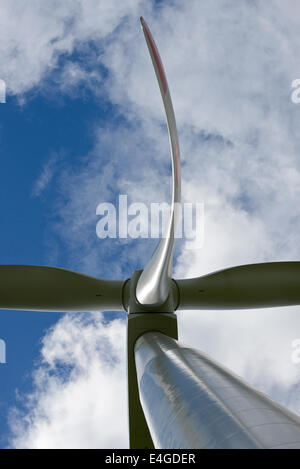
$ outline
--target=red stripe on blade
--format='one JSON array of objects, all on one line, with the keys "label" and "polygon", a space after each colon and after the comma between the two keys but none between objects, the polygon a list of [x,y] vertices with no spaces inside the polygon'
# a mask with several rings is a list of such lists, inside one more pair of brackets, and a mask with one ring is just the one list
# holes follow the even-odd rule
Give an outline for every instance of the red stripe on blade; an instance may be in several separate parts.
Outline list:
[{"label": "red stripe on blade", "polygon": [[158,72],[161,83],[162,84],[163,92],[166,93],[168,87],[166,77],[161,59],[156,45],[149,28],[147,24],[143,18],[141,16],[140,20],[144,31],[147,38],[149,42],[152,53]]}]

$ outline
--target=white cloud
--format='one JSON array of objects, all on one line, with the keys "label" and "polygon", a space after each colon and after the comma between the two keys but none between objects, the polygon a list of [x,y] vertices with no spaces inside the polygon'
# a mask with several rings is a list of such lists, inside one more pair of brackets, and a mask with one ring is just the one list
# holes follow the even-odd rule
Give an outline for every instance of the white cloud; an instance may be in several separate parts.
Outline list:
[{"label": "white cloud", "polygon": [[55,174],[55,173],[58,169],[58,165],[57,165],[59,158],[60,157],[56,154],[52,154],[48,161],[45,164],[41,172],[41,173],[33,185],[32,194],[33,197],[37,197],[41,195],[47,188],[51,182]]},{"label": "white cloud", "polygon": [[12,447],[41,449],[48,448],[99,448],[128,447],[127,430],[127,401],[125,355],[125,322],[118,319],[106,324],[101,313],[81,315],[66,315],[44,336],[41,354],[42,359],[34,374],[34,392],[24,400],[25,411],[15,409],[11,414],[11,424],[14,434]]},{"label": "white cloud", "polygon": [[[185,3],[177,1],[162,4],[152,11],[150,1],[142,11],[153,32],[165,64],[179,127],[183,166],[183,196],[186,201],[205,201],[205,243],[202,250],[191,252],[180,248],[175,271],[177,277],[197,276],[220,268],[238,264],[278,260],[296,260],[300,258],[299,232],[300,166],[299,107],[291,103],[291,81],[300,76],[298,53],[300,45],[298,3],[293,1],[205,1],[191,0]],[[95,212],[98,203],[112,200],[118,192],[127,193],[135,201],[161,201],[169,194],[168,141],[163,126],[164,118],[157,85],[141,32],[137,29],[138,3],[130,2],[105,8],[99,29],[89,2],[63,3],[44,28],[39,47],[33,52],[26,41],[23,45],[25,58],[29,55],[32,68],[31,79],[10,70],[22,70],[23,60],[11,53],[12,63],[7,72],[16,77],[7,81],[13,92],[20,92],[36,85],[55,62],[58,53],[65,50],[71,52],[78,42],[102,39],[109,36],[101,53],[101,63],[108,69],[108,76],[102,82],[103,89],[126,121],[107,123],[106,128],[95,128],[95,148],[87,158],[86,168],[61,174],[60,227],[61,235],[71,254],[69,263],[88,271],[103,275],[109,266],[111,275],[120,276],[132,268],[140,268],[150,255],[150,240],[122,245],[116,240],[99,241],[95,235],[96,219]],[[213,312],[180,312],[180,339],[210,354],[295,411],[300,412],[298,390],[300,368],[291,363],[292,341],[300,336],[299,307],[255,311]],[[61,425],[60,412],[66,405],[71,429],[73,398],[66,395],[60,400],[61,381],[55,375],[48,378],[49,392],[41,391],[38,383],[36,399],[29,413],[30,421],[28,436],[20,430],[16,441],[26,446],[39,446],[42,437],[47,445],[59,444],[51,436],[56,424]],[[38,37],[43,24],[39,16],[41,12],[31,7],[23,18],[27,28],[33,23],[33,37]],[[61,405],[59,412],[52,412],[52,428],[34,410],[44,409],[48,396],[53,405]],[[89,438],[64,431],[61,437],[65,444],[76,444]],[[90,72],[71,66],[65,80],[69,82]],[[80,390],[89,382],[84,373],[69,383],[75,395],[77,382]],[[95,416],[85,408],[84,427],[88,435]],[[111,440],[118,446],[124,444],[125,438],[111,430]],[[121,367],[106,381],[107,391],[112,390]],[[21,45],[24,34],[21,30],[15,40]],[[68,354],[61,350],[61,361],[68,360]],[[55,336],[55,355],[61,340]],[[7,2],[5,14],[13,16]],[[94,397],[92,387],[86,390]],[[79,3],[82,16],[79,23]]]},{"label": "white cloud", "polygon": [[71,55],[74,50],[90,40],[97,41],[103,40],[110,35],[123,19],[128,15],[134,14],[138,17],[137,10],[140,0],[125,0],[121,2],[114,0],[108,2],[104,0],[66,0],[62,2],[55,0],[41,2],[36,0],[25,3],[21,0],[2,0],[0,10],[0,51],[1,77],[6,83],[8,92],[12,94],[22,94],[34,87],[40,85],[40,81],[58,65],[58,60],[61,54]]}]

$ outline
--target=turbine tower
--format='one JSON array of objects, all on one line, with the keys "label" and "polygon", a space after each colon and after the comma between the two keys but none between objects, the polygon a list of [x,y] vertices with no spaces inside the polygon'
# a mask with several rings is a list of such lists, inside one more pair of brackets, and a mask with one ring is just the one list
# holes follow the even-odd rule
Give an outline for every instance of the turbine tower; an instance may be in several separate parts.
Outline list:
[{"label": "turbine tower", "polygon": [[71,312],[125,310],[128,314],[128,391],[130,448],[136,448],[270,448],[300,448],[300,418],[292,413],[201,352],[182,345],[178,341],[176,310],[181,310],[262,308],[300,304],[300,262],[278,262],[237,266],[192,279],[176,280],[172,279],[172,265],[176,226],[178,219],[177,207],[180,200],[180,155],[175,117],[165,72],[155,42],[145,21],[141,17],[141,23],[158,82],[165,110],[169,134],[172,159],[172,204],[166,234],[159,242],[149,262],[142,271],[135,271],[129,280],[104,280],[60,268],[44,266],[0,265],[0,308],[26,310]]}]

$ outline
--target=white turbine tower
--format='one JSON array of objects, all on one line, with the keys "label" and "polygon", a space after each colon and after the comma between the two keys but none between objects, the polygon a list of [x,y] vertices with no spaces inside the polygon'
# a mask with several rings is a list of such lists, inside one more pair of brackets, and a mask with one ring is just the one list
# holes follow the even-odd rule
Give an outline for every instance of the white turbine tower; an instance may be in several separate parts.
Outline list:
[{"label": "white turbine tower", "polygon": [[142,27],[158,81],[166,114],[171,147],[173,180],[172,205],[167,231],[158,244],[147,266],[141,271],[135,271],[130,280],[105,280],[54,267],[10,265],[0,266],[0,308],[25,310],[73,312],[92,310],[124,310],[128,312],[128,386],[130,443],[131,448],[300,448],[300,418],[290,412],[202,353],[178,344],[176,310],[227,309],[258,308],[300,304],[300,262],[285,262],[257,264],[234,267],[196,278],[181,280],[172,280],[172,264],[177,218],[176,204],[180,202],[180,155],[175,117],[165,73],[156,45],[145,21],[141,18]]}]

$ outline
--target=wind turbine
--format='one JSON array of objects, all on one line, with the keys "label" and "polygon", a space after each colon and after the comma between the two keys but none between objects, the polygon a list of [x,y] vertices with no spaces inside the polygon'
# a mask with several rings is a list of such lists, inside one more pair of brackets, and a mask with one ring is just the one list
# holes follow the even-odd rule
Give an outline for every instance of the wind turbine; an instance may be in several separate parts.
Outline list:
[{"label": "wind turbine", "polygon": [[172,159],[172,203],[166,235],[160,240],[149,262],[142,271],[135,271],[130,280],[106,280],[59,268],[43,266],[0,265],[0,308],[25,310],[70,312],[100,310],[125,310],[128,314],[128,388],[130,444],[132,448],[300,448],[300,418],[290,412],[202,353],[177,343],[177,321],[174,311],[181,310],[262,308],[300,304],[300,262],[278,262],[237,266],[192,279],[176,280],[172,278],[173,251],[178,214],[176,208],[180,200],[180,155],[175,117],[165,73],[155,42],[145,21],[141,17],[141,23],[158,82],[165,110],[169,134]]}]

